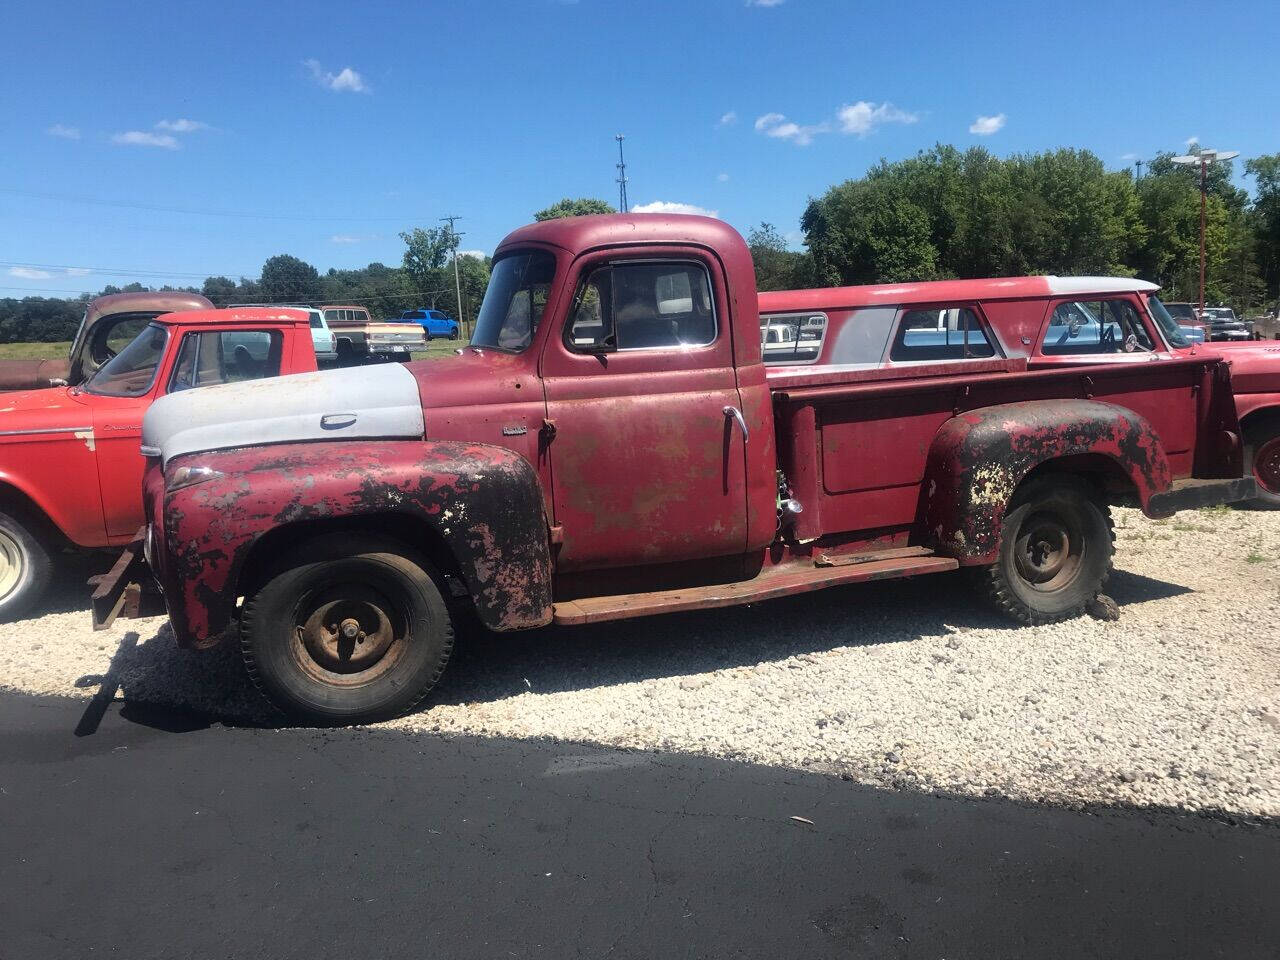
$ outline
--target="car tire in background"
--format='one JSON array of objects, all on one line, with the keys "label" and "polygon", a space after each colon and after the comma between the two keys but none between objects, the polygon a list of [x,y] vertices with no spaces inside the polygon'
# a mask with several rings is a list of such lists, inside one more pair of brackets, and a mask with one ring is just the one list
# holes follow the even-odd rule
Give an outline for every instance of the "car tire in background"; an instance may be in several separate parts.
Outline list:
[{"label": "car tire in background", "polygon": [[277,572],[246,602],[241,620],[241,650],[249,675],[273,703],[287,714],[326,724],[357,723],[396,716],[414,708],[437,682],[453,650],[454,632],[450,613],[433,567],[406,546],[386,537],[356,534],[335,534],[310,541],[277,567]]},{"label": "car tire in background", "polygon": [[52,562],[46,549],[32,530],[19,516],[0,511],[0,622],[12,621],[29,610],[39,599],[48,585],[52,570]]},{"label": "car tire in background", "polygon": [[1246,504],[1251,507],[1263,509],[1280,509],[1280,417],[1271,417],[1259,423],[1251,424],[1245,432],[1244,457],[1246,476],[1251,470],[1258,487],[1258,496]]},{"label": "car tire in background", "polygon": [[457,340],[459,337],[459,329],[456,325],[450,329],[449,336],[449,340]]}]

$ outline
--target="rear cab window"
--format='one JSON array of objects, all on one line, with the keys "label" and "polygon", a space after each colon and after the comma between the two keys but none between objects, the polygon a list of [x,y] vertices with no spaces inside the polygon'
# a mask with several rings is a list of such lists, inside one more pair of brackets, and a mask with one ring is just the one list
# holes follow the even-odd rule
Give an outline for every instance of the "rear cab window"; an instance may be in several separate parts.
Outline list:
[{"label": "rear cab window", "polygon": [[976,309],[969,304],[941,304],[937,306],[904,308],[900,311],[897,325],[889,350],[889,359],[896,363],[915,363],[990,358],[999,356],[992,337],[987,331]]},{"label": "rear cab window", "polygon": [[767,365],[814,364],[820,357],[827,333],[828,317],[824,312],[799,312],[795,313],[761,315],[760,322],[762,358]]}]

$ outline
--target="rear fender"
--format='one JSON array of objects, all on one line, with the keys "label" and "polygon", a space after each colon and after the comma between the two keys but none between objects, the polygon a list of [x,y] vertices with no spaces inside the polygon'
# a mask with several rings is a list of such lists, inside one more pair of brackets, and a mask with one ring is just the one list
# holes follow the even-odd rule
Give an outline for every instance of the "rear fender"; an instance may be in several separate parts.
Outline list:
[{"label": "rear fender", "polygon": [[156,564],[179,642],[197,647],[213,642],[231,621],[239,595],[252,586],[242,579],[251,556],[255,567],[269,566],[269,558],[254,556],[255,548],[269,533],[271,549],[290,548],[340,521],[366,518],[369,527],[397,530],[410,546],[425,526],[444,544],[484,626],[500,631],[539,626],[551,621],[551,563],[543,495],[534,469],[515,452],[486,444],[406,441],[304,443],[195,454],[176,459],[166,468],[169,475],[180,466],[207,466],[222,476],[164,494],[164,559]]},{"label": "rear fender", "polygon": [[1126,477],[1145,512],[1152,494],[1171,487],[1171,471],[1163,449],[1149,422],[1129,409],[1099,401],[1066,399],[1005,404],[970,411],[953,417],[940,428],[931,445],[922,492],[923,539],[940,552],[968,564],[992,563],[996,559],[1002,522],[1012,494],[1034,469],[1060,460],[1068,471],[1075,464],[1104,464],[1110,473]]}]

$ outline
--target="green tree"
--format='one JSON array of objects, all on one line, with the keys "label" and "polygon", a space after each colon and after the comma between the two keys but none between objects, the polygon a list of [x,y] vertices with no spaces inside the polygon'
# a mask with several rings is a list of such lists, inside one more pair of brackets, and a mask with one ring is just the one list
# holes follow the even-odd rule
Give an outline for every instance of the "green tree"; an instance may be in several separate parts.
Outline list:
[{"label": "green tree", "polygon": [[1246,173],[1252,176],[1255,182],[1255,196],[1253,207],[1257,260],[1265,285],[1265,296],[1268,302],[1274,301],[1280,294],[1280,152],[1250,159],[1245,164]]},{"label": "green tree", "polygon": [[617,212],[615,208],[603,200],[591,198],[565,198],[542,210],[535,212],[533,216],[536,221],[542,221],[561,218],[597,214],[611,214]]},{"label": "green tree", "polygon": [[805,254],[789,250],[783,237],[773,224],[763,222],[748,234],[747,240],[755,269],[757,288],[761,291],[795,289],[808,285],[812,271],[810,259]]},{"label": "green tree", "polygon": [[320,296],[319,274],[315,267],[296,257],[286,254],[270,257],[264,264],[259,281],[259,285],[263,299],[267,302],[281,303],[292,302],[307,302]]}]

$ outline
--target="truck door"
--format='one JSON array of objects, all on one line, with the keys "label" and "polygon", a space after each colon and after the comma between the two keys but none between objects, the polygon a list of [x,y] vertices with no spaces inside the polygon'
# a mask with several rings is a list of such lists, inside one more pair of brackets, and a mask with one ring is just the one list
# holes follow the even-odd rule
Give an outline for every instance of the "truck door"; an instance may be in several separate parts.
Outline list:
[{"label": "truck door", "polygon": [[576,265],[573,297],[560,329],[549,330],[541,364],[554,439],[549,443],[555,519],[562,539],[557,562],[561,570],[639,565],[743,554],[746,544],[745,428],[742,423],[723,278],[716,260],[682,249],[647,249],[581,257]]}]

